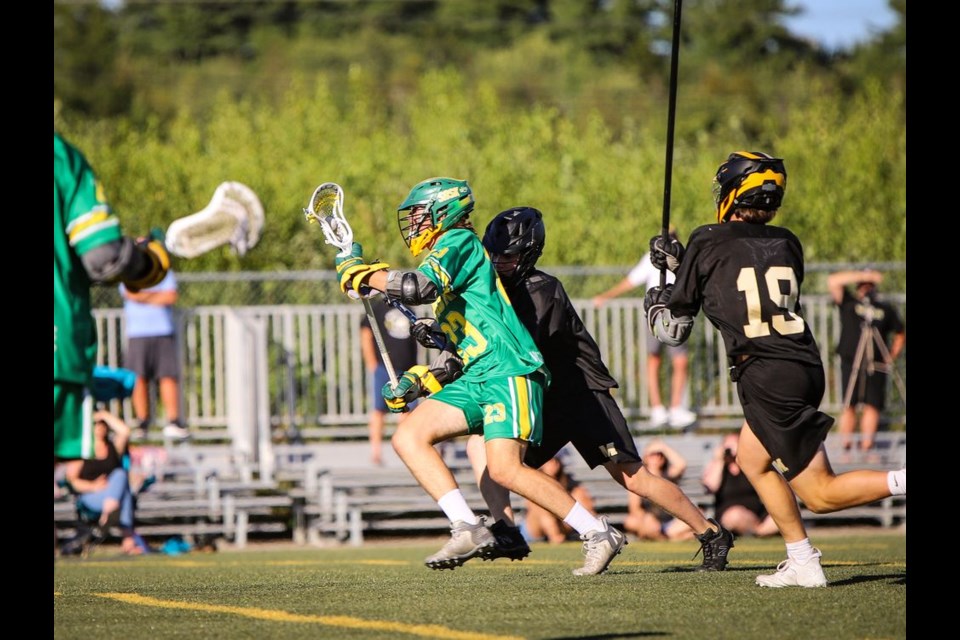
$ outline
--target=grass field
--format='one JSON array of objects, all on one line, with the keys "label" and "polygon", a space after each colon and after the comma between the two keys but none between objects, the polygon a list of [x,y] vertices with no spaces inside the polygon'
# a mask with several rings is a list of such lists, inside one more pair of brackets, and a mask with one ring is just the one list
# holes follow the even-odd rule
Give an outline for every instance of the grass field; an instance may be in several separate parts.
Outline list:
[{"label": "grass field", "polygon": [[130,558],[116,554],[111,547],[98,548],[88,559],[58,558],[54,565],[54,632],[56,639],[102,640],[144,638],[264,639],[349,638],[372,639],[427,637],[466,640],[621,638],[652,638],[721,640],[862,639],[906,638],[906,533],[868,530],[824,531],[813,529],[812,538],[823,553],[823,564],[831,585],[824,589],[762,589],[752,584],[757,573],[770,572],[785,555],[781,539],[738,539],[727,572],[696,573],[695,542],[631,542],[603,576],[575,577],[570,571],[581,563],[580,544],[534,545],[532,554],[522,562],[474,560],[453,571],[430,571],[421,562],[443,542],[438,539],[332,548],[283,547],[176,556],[152,555]]}]

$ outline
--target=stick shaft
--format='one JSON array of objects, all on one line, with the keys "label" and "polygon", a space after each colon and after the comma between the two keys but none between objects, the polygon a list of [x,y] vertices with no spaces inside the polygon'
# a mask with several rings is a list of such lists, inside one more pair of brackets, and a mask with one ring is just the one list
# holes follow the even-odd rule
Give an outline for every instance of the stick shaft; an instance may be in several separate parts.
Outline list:
[{"label": "stick shaft", "polygon": [[371,330],[388,374],[392,388],[397,386],[397,377],[396,372],[391,360],[377,320],[375,316],[369,299],[365,297],[361,297],[362,302],[369,320]]},{"label": "stick shaft", "polygon": [[[665,244],[668,240],[669,232],[673,150],[675,120],[678,67],[680,37],[681,9],[682,0],[675,0],[674,8],[673,33],[671,55],[670,82],[665,163],[664,187],[661,234]],[[666,285],[666,269],[660,273],[660,285],[661,289]]]}]

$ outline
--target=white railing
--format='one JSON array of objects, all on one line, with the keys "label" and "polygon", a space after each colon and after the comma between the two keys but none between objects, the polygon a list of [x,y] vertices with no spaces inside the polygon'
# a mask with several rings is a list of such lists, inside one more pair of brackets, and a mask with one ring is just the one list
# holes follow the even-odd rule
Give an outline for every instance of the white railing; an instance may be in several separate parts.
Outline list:
[{"label": "white railing", "polygon": [[[182,369],[182,407],[191,428],[202,439],[233,439],[243,454],[254,460],[272,436],[335,437],[366,423],[370,392],[360,350],[359,327],[364,308],[357,303],[328,305],[210,306],[177,309]],[[614,394],[634,427],[643,428],[650,409],[646,384],[644,318],[641,298],[620,298],[595,309],[588,300],[574,300],[584,323],[600,345],[606,363],[621,386]],[[739,424],[741,413],[734,384],[729,381],[724,346],[715,329],[700,315],[691,340],[689,403],[704,423],[731,426]],[[838,313],[828,296],[805,297],[805,318],[812,327],[827,365],[828,389],[821,409],[836,414],[842,402],[839,362],[833,353],[839,333]],[[122,309],[95,309],[100,339],[100,363],[122,367],[124,325]],[[896,388],[891,385],[887,408],[892,415],[905,412]],[[889,297],[905,311],[905,295]],[[901,358],[897,366],[905,381],[905,358]],[[662,388],[668,384],[665,371]]]}]

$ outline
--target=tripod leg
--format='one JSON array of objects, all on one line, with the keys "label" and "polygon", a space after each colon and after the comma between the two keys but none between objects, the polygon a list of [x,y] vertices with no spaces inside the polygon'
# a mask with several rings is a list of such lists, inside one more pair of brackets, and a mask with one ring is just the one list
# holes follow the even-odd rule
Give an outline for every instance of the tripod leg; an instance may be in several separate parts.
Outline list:
[{"label": "tripod leg", "polygon": [[852,446],[857,425],[857,415],[856,408],[853,404],[855,385],[860,383],[861,387],[858,397],[863,397],[865,390],[866,378],[860,374],[863,370],[865,357],[869,357],[868,348],[870,341],[868,330],[869,325],[863,325],[848,379],[843,401],[843,407],[840,419],[839,429],[841,436],[841,442],[844,450],[849,450]]},{"label": "tripod leg", "polygon": [[866,331],[861,333],[851,370],[843,403],[845,408],[851,406],[854,389],[854,385],[858,379],[869,339]]},{"label": "tripod leg", "polygon": [[905,404],[906,401],[905,386],[892,358],[888,348],[879,331],[876,327],[872,327],[873,341],[880,352],[883,359],[885,372],[890,374],[893,378],[896,385]]}]

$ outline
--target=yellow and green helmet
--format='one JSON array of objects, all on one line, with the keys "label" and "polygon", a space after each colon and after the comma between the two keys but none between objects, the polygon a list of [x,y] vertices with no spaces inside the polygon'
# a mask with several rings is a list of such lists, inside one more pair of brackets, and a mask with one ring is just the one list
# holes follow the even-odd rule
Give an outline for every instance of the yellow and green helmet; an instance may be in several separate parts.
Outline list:
[{"label": "yellow and green helmet", "polygon": [[398,221],[402,237],[414,257],[419,255],[438,234],[451,228],[468,215],[474,208],[474,197],[467,181],[444,177],[435,177],[423,181],[414,186],[408,195],[398,208]]}]

